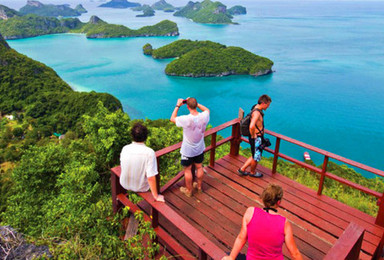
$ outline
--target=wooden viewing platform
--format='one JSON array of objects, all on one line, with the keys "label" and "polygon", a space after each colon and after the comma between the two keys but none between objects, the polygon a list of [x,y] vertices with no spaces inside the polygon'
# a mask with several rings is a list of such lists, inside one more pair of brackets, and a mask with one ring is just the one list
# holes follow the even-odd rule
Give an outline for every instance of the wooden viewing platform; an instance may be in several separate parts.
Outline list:
[{"label": "wooden viewing platform", "polygon": [[[268,183],[276,183],[283,187],[284,194],[279,213],[287,218],[292,224],[295,240],[304,259],[379,259],[382,253],[384,225],[384,203],[383,194],[359,185],[327,172],[328,159],[332,158],[351,165],[371,172],[384,178],[384,172],[341,157],[295,140],[269,131],[265,131],[276,138],[274,150],[266,149],[275,156],[272,170],[259,165],[257,170],[265,175],[261,179],[248,176],[239,176],[236,171],[247,159],[238,154],[240,142],[245,140],[239,135],[239,119],[235,119],[227,123],[209,130],[204,136],[211,136],[211,144],[205,151],[211,153],[210,164],[204,168],[206,172],[203,183],[203,193],[188,198],[178,190],[184,183],[182,171],[160,189],[167,203],[154,202],[150,192],[138,194],[145,199],[137,205],[129,201],[124,190],[119,184],[120,166],[111,169],[111,177],[113,208],[115,213],[123,206],[129,206],[131,211],[142,210],[146,213],[145,218],[151,221],[161,244],[171,255],[181,259],[221,259],[232,247],[241,227],[242,217],[248,206],[263,207],[259,196]],[[325,178],[330,178],[378,198],[379,211],[376,218],[321,194]],[[319,189],[314,191],[276,172],[277,162],[279,157],[320,174]],[[317,168],[280,153],[279,149],[281,140],[292,143],[324,155],[324,163],[322,169]],[[231,143],[229,154],[215,161],[215,148],[227,142]],[[217,132],[228,127],[233,127],[231,136],[216,142]],[[164,155],[180,148],[181,142],[156,152],[158,160]],[[283,252],[286,259],[291,259],[288,250],[284,245]],[[246,253],[247,245],[241,252]]]}]

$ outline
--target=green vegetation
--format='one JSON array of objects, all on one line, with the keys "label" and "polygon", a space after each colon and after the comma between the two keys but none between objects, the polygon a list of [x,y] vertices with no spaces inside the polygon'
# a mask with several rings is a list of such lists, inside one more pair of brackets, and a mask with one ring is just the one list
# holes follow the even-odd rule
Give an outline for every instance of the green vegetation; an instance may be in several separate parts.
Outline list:
[{"label": "green vegetation", "polygon": [[71,16],[79,16],[86,11],[83,7],[78,6],[74,9],[71,8],[67,5],[56,5],[50,4],[46,5],[41,3],[37,1],[27,1],[27,5],[23,7],[19,10],[22,15],[31,14],[35,14],[40,16],[44,16],[55,17],[62,16],[66,17]]},{"label": "green vegetation", "polygon": [[41,35],[70,32],[69,30],[80,26],[83,24],[76,18],[71,18],[59,20],[59,19],[52,17],[45,17],[33,15],[27,15],[23,16],[16,16],[11,18],[7,20],[0,20],[0,30],[5,39],[18,39],[38,36]]},{"label": "green vegetation", "polygon": [[[120,101],[107,94],[73,92],[68,85],[59,78],[53,70],[10,49],[2,37],[0,37],[0,77],[2,114],[6,111],[14,116],[16,120],[0,119],[0,219],[1,225],[10,225],[26,235],[28,240],[38,245],[48,245],[55,259],[138,259],[151,258],[159,246],[152,242],[142,245],[143,237],[156,237],[149,223],[144,222],[140,213],[135,216],[140,221],[138,234],[126,241],[119,239],[124,233],[121,223],[123,218],[129,216],[128,207],[114,217],[111,208],[111,195],[109,179],[109,168],[117,164],[121,148],[130,141],[129,129],[132,123],[127,115],[121,109]],[[164,136],[163,146],[175,141],[175,125],[171,131],[167,120],[167,127],[162,127],[163,122],[146,122],[153,133],[153,141]],[[65,138],[61,140],[51,134],[54,130],[65,134]],[[158,130],[158,126],[171,133],[169,140],[166,140],[166,132]],[[72,130],[64,125],[75,126]],[[180,129],[177,137],[181,138]]]},{"label": "green vegetation", "polygon": [[273,62],[267,58],[256,55],[239,47],[227,47],[221,44],[209,41],[179,40],[158,49],[152,49],[152,45],[146,44],[143,48],[144,54],[151,55],[156,59],[167,58],[178,58],[169,63],[165,70],[166,74],[174,76],[200,77],[221,76],[244,74],[259,76],[273,72],[272,71]]},{"label": "green vegetation", "polygon": [[228,9],[227,12],[228,14],[233,15],[243,15],[247,13],[246,10],[246,8],[242,6],[238,5],[234,6],[233,7]]},{"label": "green vegetation", "polygon": [[[133,30],[126,27],[122,25],[117,25],[109,24],[99,19],[95,22],[90,22],[84,25],[81,29],[77,30],[72,30],[72,32],[86,33],[87,38],[106,38],[127,37],[150,36],[173,36],[178,35],[178,29],[177,24],[168,20],[164,20],[152,26],[145,26],[137,30]],[[95,20],[94,16],[91,20]]]},{"label": "green vegetation", "polygon": [[19,16],[20,14],[15,10],[7,7],[3,5],[0,5],[0,20],[3,19],[1,20],[6,20],[14,16]]},{"label": "green vegetation", "polygon": [[152,26],[146,26],[137,30],[133,30],[122,25],[109,24],[94,16],[93,15],[88,23],[82,23],[78,18],[71,18],[59,19],[52,17],[44,17],[33,15],[27,15],[19,17],[16,16],[7,20],[0,20],[0,30],[5,39],[17,39],[31,37],[48,34],[73,32],[71,33],[85,33],[88,38],[104,38],[127,37],[152,36],[175,36],[179,34],[177,24],[168,20],[162,21]]},{"label": "green vegetation", "polygon": [[111,1],[104,4],[99,5],[99,7],[119,8],[121,9],[140,6],[142,5],[139,3],[134,2],[130,2],[126,0],[111,0]]},{"label": "green vegetation", "polygon": [[168,3],[164,0],[159,0],[159,1],[154,3],[151,7],[155,10],[162,10],[168,12],[173,12],[175,9],[176,8],[172,5]]},{"label": "green vegetation", "polygon": [[228,24],[232,23],[232,16],[226,12],[226,6],[219,2],[213,2],[209,0],[204,0],[202,3],[198,2],[194,3],[190,1],[185,7],[178,11],[174,13],[174,16],[179,16],[188,18],[195,22],[200,23]]},{"label": "green vegetation", "polygon": [[22,113],[33,121],[33,125],[37,128],[43,127],[51,134],[55,131],[63,132],[75,128],[80,121],[83,114],[93,114],[96,110],[94,105],[101,101],[112,111],[122,107],[120,103],[116,98],[108,94],[99,94],[94,92],[88,93],[75,92],[57,75],[55,71],[45,65],[20,54],[9,48],[2,37],[0,37],[0,78],[0,110],[1,114],[8,114],[13,112]]}]

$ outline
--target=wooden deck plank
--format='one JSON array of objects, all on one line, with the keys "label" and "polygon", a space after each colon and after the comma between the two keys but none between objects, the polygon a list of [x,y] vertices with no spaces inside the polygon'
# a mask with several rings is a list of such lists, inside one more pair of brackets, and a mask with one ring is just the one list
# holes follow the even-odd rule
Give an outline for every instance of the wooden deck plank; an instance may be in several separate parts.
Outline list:
[{"label": "wooden deck plank", "polygon": [[[364,226],[367,231],[380,238],[382,231],[376,226],[371,224],[370,221],[373,217],[368,215],[367,221],[363,221],[360,219],[355,219],[348,214],[348,220],[345,220],[345,218],[339,216],[345,215],[345,212],[338,210],[335,214],[329,214],[329,211],[335,210],[335,206],[329,204],[325,205],[316,204],[315,201],[321,201],[323,197],[329,198],[325,196],[318,196],[313,199],[312,200],[308,198],[308,194],[301,191],[304,189],[300,189],[299,190],[297,186],[293,191],[293,193],[290,185],[293,184],[297,185],[297,183],[292,180],[288,179],[288,186],[287,183],[281,181],[285,176],[278,174],[271,177],[270,170],[264,167],[258,166],[265,175],[262,179],[263,179],[267,182],[275,181],[285,187],[284,191],[286,194],[286,190],[290,194],[297,194],[296,197],[298,198],[302,198],[309,201],[313,205],[321,211],[328,213],[330,217],[326,219],[326,216],[323,216],[326,220],[331,221],[336,221],[336,223],[341,224],[343,229],[352,221],[360,225]],[[251,182],[256,182],[251,177],[247,177]],[[309,193],[317,193],[314,191],[309,189]],[[238,167],[242,164],[240,160],[237,165]],[[232,170],[237,167],[235,165]],[[228,157],[222,159],[228,159]],[[231,162],[233,166],[233,161],[231,161]],[[343,204],[345,208],[346,205]],[[305,187],[304,185],[301,186]]]},{"label": "wooden deck plank", "polygon": [[[247,206],[255,206],[261,208],[262,201],[253,193],[247,189],[235,183],[231,182],[231,180],[227,179],[212,169],[207,169],[208,175],[204,180],[212,184],[220,180],[228,184],[231,189],[226,189],[221,192],[230,194],[229,190],[233,189],[239,192],[239,194],[243,192],[242,198],[238,197],[239,203],[248,204]],[[330,249],[331,245],[323,240],[317,239],[320,240],[316,243],[312,242],[324,253]],[[301,235],[305,235],[314,236],[306,231],[301,233],[299,232],[293,233],[297,236]],[[290,217],[284,212],[279,212],[284,216],[290,219]],[[304,230],[301,226],[300,229]],[[295,227],[297,225],[294,223]],[[243,214],[246,211],[244,210]],[[250,199],[253,198],[254,200]]]},{"label": "wooden deck plank", "polygon": [[[360,218],[349,214],[350,211],[344,212],[339,209],[337,212],[334,210],[335,206],[330,206],[329,201],[333,200],[325,196],[308,197],[307,192],[302,192],[306,188],[309,194],[314,194],[315,192],[306,187],[302,189],[300,185],[286,177],[279,174],[272,176],[270,174],[270,170],[259,166],[265,175],[262,179],[256,179],[249,177],[239,177],[242,179],[248,179],[250,182],[259,186],[260,186],[264,178],[265,183],[270,182],[275,182],[279,184],[283,187],[285,193],[283,202],[287,199],[287,193],[291,195],[288,196],[289,200],[296,194],[311,201],[315,201],[314,204],[318,205],[323,212],[322,217],[323,221],[317,218],[315,222],[321,223],[321,228],[337,237],[341,235],[340,231],[333,229],[329,229],[330,226],[326,223],[331,220],[326,219],[327,210],[332,209],[334,214],[338,213],[338,217],[345,220],[345,225],[341,220],[336,222],[341,225],[341,227],[345,229],[348,221],[356,220],[357,223],[367,229],[367,231],[364,237],[363,246],[363,250],[372,255],[379,242],[381,235],[380,237],[376,235],[382,233],[382,228],[376,226],[371,224],[372,216],[369,216],[366,223]],[[240,167],[245,160],[245,157],[240,157],[234,158],[230,156],[226,156],[226,157],[218,161],[215,166],[216,169],[218,164],[224,164],[227,169],[234,172]],[[293,212],[301,217],[304,217],[298,210],[298,208],[292,208],[282,203],[282,207],[288,208]],[[304,218],[309,222],[313,223],[315,219],[309,218]],[[322,198],[326,198],[327,203],[321,202]],[[234,176],[228,176],[227,177],[236,179]],[[246,185],[244,181],[240,181],[245,185]],[[334,220],[335,216],[331,214],[333,216],[332,220]],[[349,207],[343,204],[344,207]],[[319,213],[318,209],[317,213]]]},{"label": "wooden deck plank", "polygon": [[[167,194],[167,201],[179,209],[178,213],[184,217],[187,221],[197,228],[205,227],[203,230],[205,231],[205,235],[210,238],[211,241],[224,250],[228,251],[230,247],[223,247],[221,244],[228,245],[233,241],[229,239],[234,235],[221,227],[215,224],[216,222],[205,215],[195,208],[197,207],[192,205],[194,205],[194,198],[188,198],[177,189],[176,190],[173,186]],[[219,241],[220,243],[216,242]]]},{"label": "wooden deck plank", "polygon": [[[286,190],[300,197],[305,198],[312,201],[312,204],[320,208],[327,208],[327,211],[333,215],[338,216],[342,214],[348,213],[350,218],[356,223],[360,225],[364,225],[366,229],[371,232],[380,237],[381,237],[380,229],[375,223],[375,218],[367,214],[336,200],[326,196],[318,196],[317,192],[303,185],[298,183],[287,177],[279,174],[279,180],[289,185]],[[228,160],[233,163],[235,159],[235,161],[241,162],[235,165],[241,165],[245,162],[246,158],[239,156],[238,157],[226,156],[223,160]],[[258,167],[262,172],[267,174],[266,178],[267,176],[273,176],[270,169],[264,167],[259,165]]]}]

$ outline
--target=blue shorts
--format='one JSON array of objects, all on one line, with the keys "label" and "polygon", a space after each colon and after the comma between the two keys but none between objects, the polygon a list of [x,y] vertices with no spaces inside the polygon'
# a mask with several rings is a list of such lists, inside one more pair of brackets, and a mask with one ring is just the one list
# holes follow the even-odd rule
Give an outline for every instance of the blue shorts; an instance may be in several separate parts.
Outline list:
[{"label": "blue shorts", "polygon": [[181,165],[185,167],[187,167],[194,163],[195,163],[199,164],[203,162],[204,158],[204,153],[201,153],[200,155],[192,157],[188,157],[183,155],[181,155]]},{"label": "blue shorts", "polygon": [[259,149],[258,149],[259,147],[262,143],[262,137],[258,137],[256,138],[249,138],[249,141],[251,146],[252,158],[257,162],[259,162],[261,159],[262,155],[262,151]]}]

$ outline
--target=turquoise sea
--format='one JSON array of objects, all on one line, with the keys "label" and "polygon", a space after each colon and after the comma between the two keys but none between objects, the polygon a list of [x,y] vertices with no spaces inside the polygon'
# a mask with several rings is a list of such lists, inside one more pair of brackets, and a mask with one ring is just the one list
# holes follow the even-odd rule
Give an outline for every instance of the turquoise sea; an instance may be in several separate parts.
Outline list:
[{"label": "turquoise sea", "polygon": [[[211,125],[216,126],[237,117],[239,106],[248,111],[262,93],[271,96],[273,101],[266,114],[266,127],[271,130],[379,169],[384,170],[384,161],[381,153],[384,148],[384,1],[371,1],[221,1],[229,7],[239,4],[247,7],[248,15],[237,16],[235,20],[240,25],[207,25],[193,23],[187,19],[174,17],[169,13],[157,11],[156,16],[149,18],[135,18],[136,13],[128,9],[116,9],[96,8],[100,2],[82,2],[90,12],[79,18],[85,22],[94,14],[110,23],[124,24],[132,29],[154,24],[164,19],[170,19],[179,25],[180,37],[165,37],[89,40],[79,34],[52,35],[20,40],[8,41],[14,49],[51,67],[77,91],[87,91],[108,92],[120,99],[126,112],[133,118],[169,118],[177,99],[192,96],[211,109]],[[209,40],[228,45],[239,46],[273,60],[275,72],[271,75],[256,78],[249,76],[235,76],[216,78],[196,79],[165,76],[164,69],[169,60],[155,60],[142,54],[142,46],[148,42],[157,48],[178,39]],[[303,151],[284,143],[281,151],[301,160]],[[5,0],[0,3],[18,9],[26,2]],[[57,0],[43,3],[61,4],[66,3],[79,4],[73,0],[62,2]],[[187,1],[168,1],[177,6],[185,5]],[[322,157],[310,153],[317,163],[322,163]],[[140,2],[151,4],[155,1]]]}]

